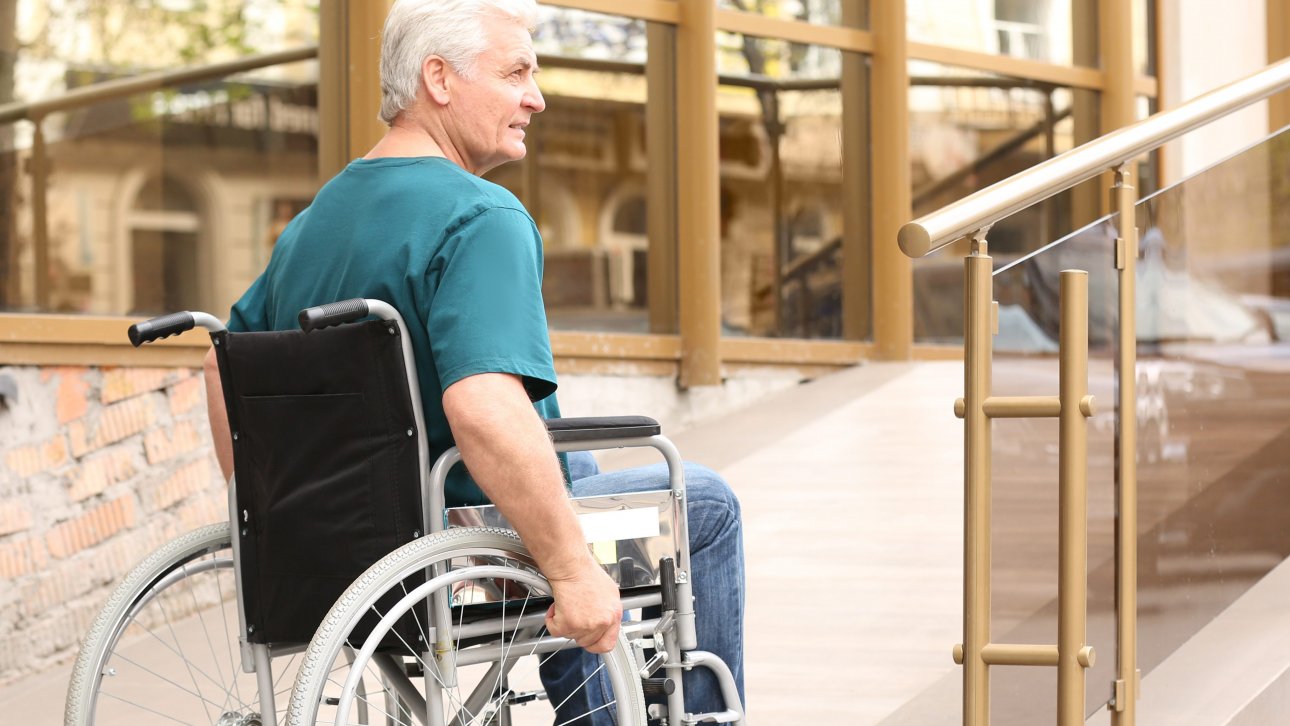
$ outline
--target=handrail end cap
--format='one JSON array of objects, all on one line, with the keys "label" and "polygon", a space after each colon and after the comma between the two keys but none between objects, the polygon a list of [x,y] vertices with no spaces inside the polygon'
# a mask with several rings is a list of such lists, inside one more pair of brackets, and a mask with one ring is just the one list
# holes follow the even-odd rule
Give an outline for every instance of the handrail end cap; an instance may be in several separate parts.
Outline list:
[{"label": "handrail end cap", "polygon": [[901,227],[898,234],[898,241],[901,249],[909,258],[920,258],[928,254],[931,250],[931,237],[925,228],[916,222],[910,222]]}]

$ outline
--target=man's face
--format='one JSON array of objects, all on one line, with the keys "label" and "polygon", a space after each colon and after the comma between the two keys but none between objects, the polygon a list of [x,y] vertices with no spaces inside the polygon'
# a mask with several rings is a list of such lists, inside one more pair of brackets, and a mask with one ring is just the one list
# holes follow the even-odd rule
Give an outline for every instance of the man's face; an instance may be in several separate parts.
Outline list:
[{"label": "man's face", "polygon": [[458,77],[449,107],[454,120],[455,144],[465,168],[478,175],[505,162],[522,159],[526,155],[525,130],[532,116],[546,107],[535,80],[537,62],[528,31],[517,21],[486,14],[483,25],[488,38],[487,49],[476,60],[472,78]]}]

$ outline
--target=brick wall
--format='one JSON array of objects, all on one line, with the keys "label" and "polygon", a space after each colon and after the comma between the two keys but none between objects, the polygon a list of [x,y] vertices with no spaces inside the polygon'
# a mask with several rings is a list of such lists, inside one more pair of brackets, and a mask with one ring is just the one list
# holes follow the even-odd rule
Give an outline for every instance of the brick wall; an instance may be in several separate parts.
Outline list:
[{"label": "brick wall", "polygon": [[0,578],[5,584],[0,593],[0,685],[68,658],[116,582],[149,552],[179,533],[226,518],[226,490],[210,447],[203,382],[199,371],[183,368],[0,367],[0,374],[16,381],[19,397],[0,406]]}]

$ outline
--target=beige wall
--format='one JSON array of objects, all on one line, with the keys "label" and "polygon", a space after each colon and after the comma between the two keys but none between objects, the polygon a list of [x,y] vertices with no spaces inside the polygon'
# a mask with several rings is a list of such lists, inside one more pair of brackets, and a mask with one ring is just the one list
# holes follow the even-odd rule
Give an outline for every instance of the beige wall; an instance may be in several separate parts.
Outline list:
[{"label": "beige wall", "polygon": [[[1266,0],[1227,0],[1223,2],[1193,2],[1182,0],[1167,0],[1162,4],[1161,27],[1164,40],[1161,57],[1162,108],[1171,108],[1267,66]],[[1165,183],[1184,178],[1265,137],[1268,132],[1267,103],[1258,103],[1171,143],[1166,158]]]}]

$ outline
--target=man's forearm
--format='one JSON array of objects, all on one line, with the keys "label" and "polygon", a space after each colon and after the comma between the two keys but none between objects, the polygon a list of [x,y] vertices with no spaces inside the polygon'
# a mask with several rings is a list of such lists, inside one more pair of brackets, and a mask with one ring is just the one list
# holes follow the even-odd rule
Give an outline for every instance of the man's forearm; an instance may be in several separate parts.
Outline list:
[{"label": "man's forearm", "polygon": [[471,475],[515,529],[549,579],[572,577],[586,567],[591,558],[580,526],[568,500],[563,475],[546,430],[516,378],[502,374],[485,374],[464,379],[450,387],[444,396],[444,406],[458,446]]}]

